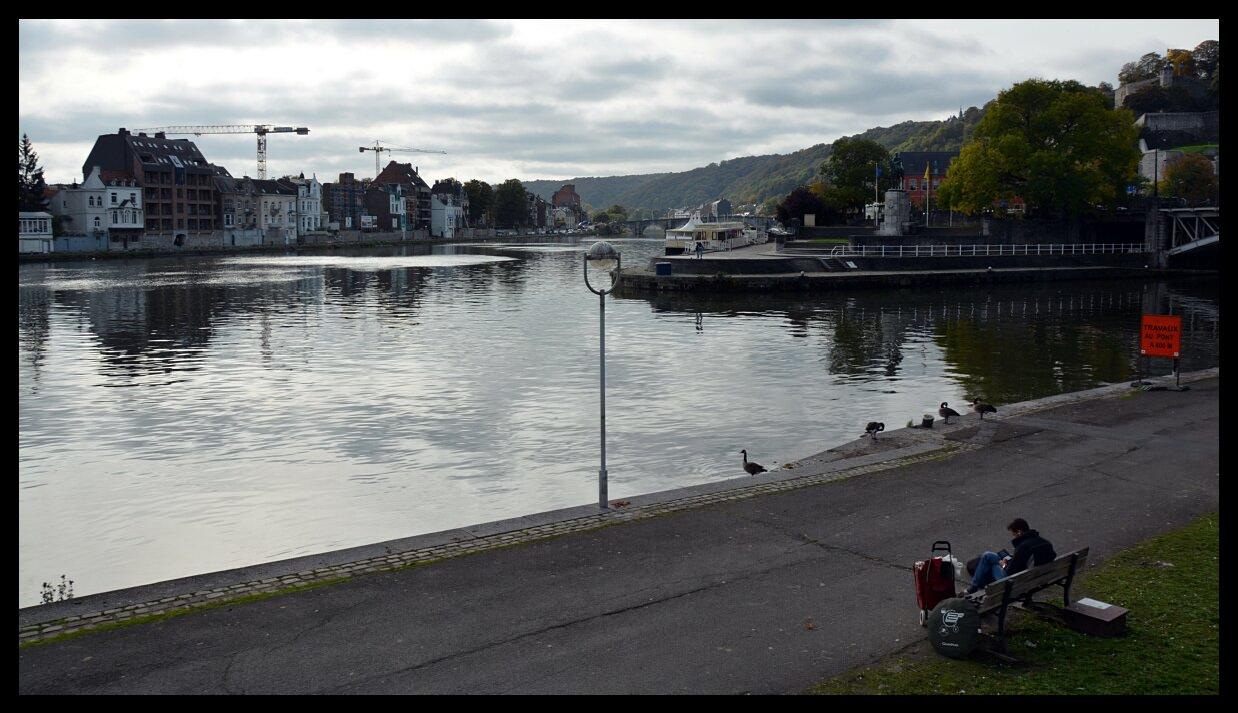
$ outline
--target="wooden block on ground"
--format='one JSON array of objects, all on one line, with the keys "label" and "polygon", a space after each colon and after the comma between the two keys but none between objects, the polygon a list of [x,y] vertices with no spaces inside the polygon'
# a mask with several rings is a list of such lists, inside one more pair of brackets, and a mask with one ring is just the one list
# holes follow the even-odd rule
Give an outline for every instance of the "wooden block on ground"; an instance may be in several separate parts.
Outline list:
[{"label": "wooden block on ground", "polygon": [[1090,635],[1106,637],[1118,636],[1125,632],[1128,609],[1119,606],[1083,597],[1062,610],[1063,619],[1067,626],[1075,630]]}]

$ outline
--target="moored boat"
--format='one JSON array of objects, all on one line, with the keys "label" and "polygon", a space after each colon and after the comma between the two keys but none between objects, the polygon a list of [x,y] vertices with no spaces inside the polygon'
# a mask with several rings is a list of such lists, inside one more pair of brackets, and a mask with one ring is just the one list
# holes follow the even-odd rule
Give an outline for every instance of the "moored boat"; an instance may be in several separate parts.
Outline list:
[{"label": "moored boat", "polygon": [[767,236],[763,230],[751,227],[741,221],[706,222],[701,220],[698,214],[694,214],[684,226],[666,231],[666,242],[665,255],[676,255],[694,252],[698,243],[705,252],[721,251],[766,242]]}]

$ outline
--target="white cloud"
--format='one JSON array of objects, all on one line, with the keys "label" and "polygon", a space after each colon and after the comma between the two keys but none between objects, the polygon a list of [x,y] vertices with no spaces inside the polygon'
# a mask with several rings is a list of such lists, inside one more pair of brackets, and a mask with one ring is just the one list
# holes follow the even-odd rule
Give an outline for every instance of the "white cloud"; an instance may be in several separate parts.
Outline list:
[{"label": "white cloud", "polygon": [[[322,177],[346,170],[369,175],[373,158],[356,150],[380,137],[401,144],[449,151],[449,155],[404,154],[432,177],[451,175],[492,181],[685,170],[735,156],[796,150],[879,125],[945,116],[962,105],[979,104],[1014,82],[1032,76],[1115,82],[1120,65],[1146,52],[1193,45],[1218,36],[1218,21],[817,21],[639,20],[439,21],[66,21],[22,21],[19,26],[19,128],[30,133],[52,182],[77,179],[93,136],[126,128],[197,123],[285,123],[310,126],[311,135],[271,137],[271,172],[316,172]],[[238,175],[253,172],[254,137],[238,135],[195,138],[208,158]]]}]

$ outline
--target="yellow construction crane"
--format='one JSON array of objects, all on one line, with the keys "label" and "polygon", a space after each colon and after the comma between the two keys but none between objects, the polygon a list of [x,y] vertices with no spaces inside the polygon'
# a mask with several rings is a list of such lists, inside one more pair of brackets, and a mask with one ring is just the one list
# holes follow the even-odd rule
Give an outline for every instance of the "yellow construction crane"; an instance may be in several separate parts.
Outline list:
[{"label": "yellow construction crane", "polygon": [[267,125],[193,125],[191,126],[175,126],[137,129],[148,134],[159,133],[176,135],[231,134],[252,133],[257,135],[257,174],[259,179],[267,179],[267,133],[295,133],[299,135],[307,135],[310,129],[303,127],[277,126]]},{"label": "yellow construction crane", "polygon": [[373,151],[375,156],[375,163],[376,167],[375,176],[377,177],[379,173],[380,154],[383,152],[416,153],[423,153],[446,154],[447,152],[443,151],[429,150],[414,148],[395,146],[397,147],[383,146],[383,140],[375,140],[375,145],[371,147],[363,146],[359,148],[359,152]]}]

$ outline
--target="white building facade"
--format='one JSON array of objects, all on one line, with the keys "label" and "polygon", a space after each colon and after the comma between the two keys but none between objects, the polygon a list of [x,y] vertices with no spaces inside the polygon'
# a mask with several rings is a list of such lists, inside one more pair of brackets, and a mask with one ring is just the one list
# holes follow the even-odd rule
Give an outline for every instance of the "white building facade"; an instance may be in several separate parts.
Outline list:
[{"label": "white building facade", "polygon": [[19,212],[19,253],[48,253],[53,252],[54,246],[52,223],[52,213],[40,211],[36,212]]},{"label": "white building facade", "polygon": [[329,216],[323,209],[323,192],[322,185],[316,178],[316,174],[306,179],[303,174],[297,177],[287,177],[280,182],[294,187],[297,191],[297,204],[296,208],[297,222],[297,236],[303,238],[306,234],[324,232],[328,230]]},{"label": "white building facade", "polygon": [[431,236],[441,238],[454,238],[460,230],[466,226],[466,217],[464,208],[457,203],[454,195],[444,194],[431,194]]},{"label": "white building facade", "polygon": [[264,243],[282,243],[288,245],[295,244],[298,233],[298,193],[295,187],[272,180],[262,180],[252,179],[255,190],[255,211],[257,215],[257,227],[266,236]]},{"label": "white building facade", "polygon": [[133,181],[117,179],[105,182],[101,178],[100,168],[95,166],[82,184],[60,185],[50,202],[50,209],[53,214],[61,217],[64,233],[69,235],[99,237],[105,235],[118,242],[124,238],[139,239],[144,230],[145,220],[142,189]]}]

